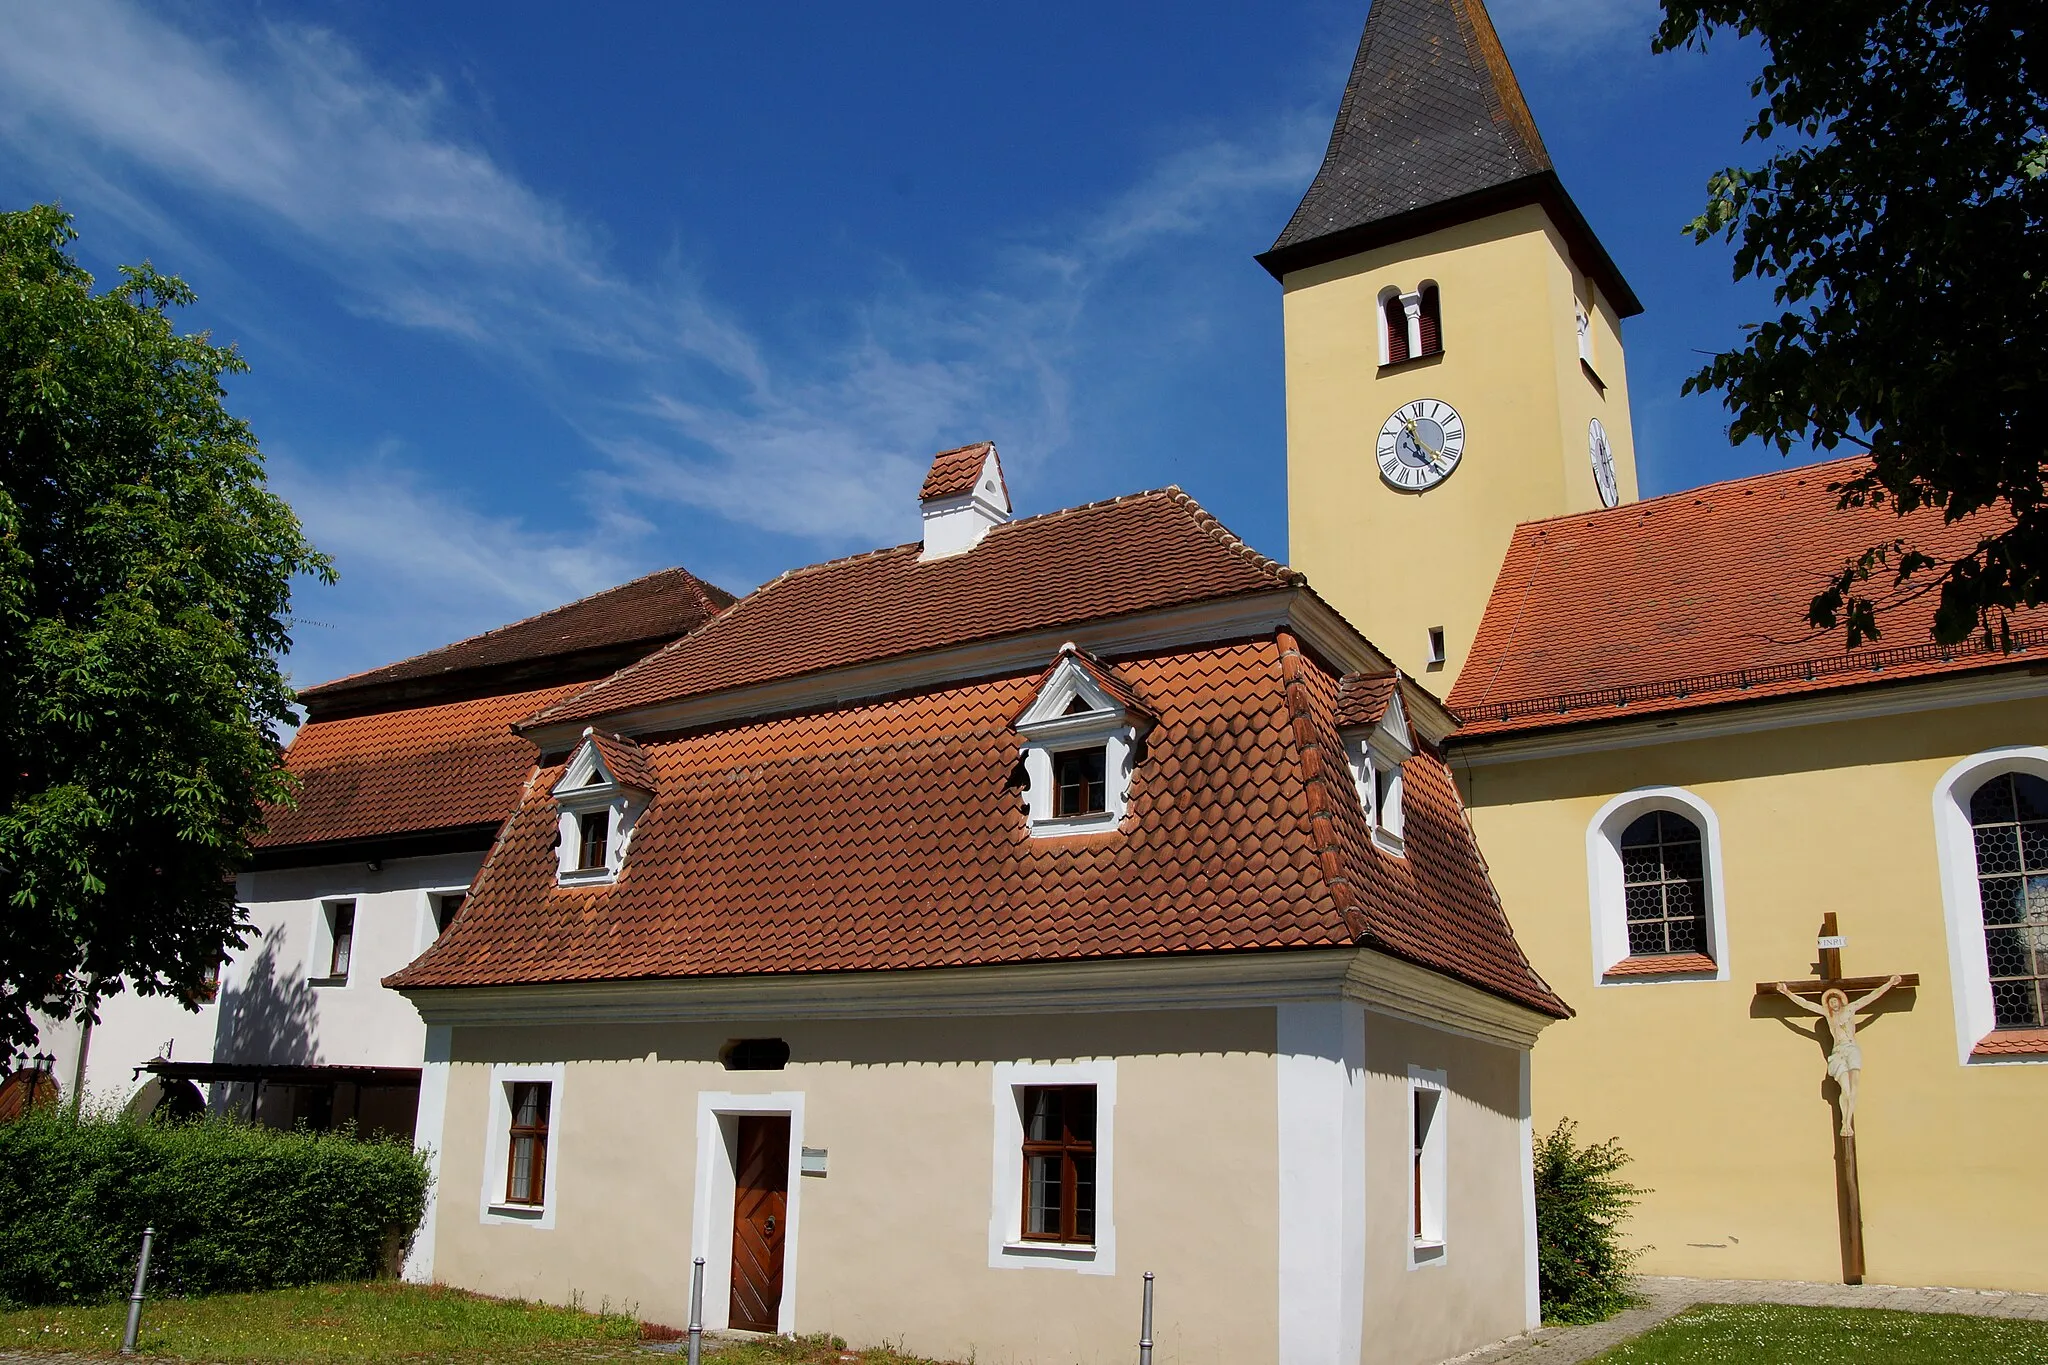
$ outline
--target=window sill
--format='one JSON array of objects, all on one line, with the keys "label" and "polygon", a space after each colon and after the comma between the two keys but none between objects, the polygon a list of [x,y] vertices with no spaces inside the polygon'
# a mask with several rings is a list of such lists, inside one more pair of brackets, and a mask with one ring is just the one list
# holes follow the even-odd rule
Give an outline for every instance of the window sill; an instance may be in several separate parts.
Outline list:
[{"label": "window sill", "polygon": [[1004,1243],[1003,1254],[1033,1257],[1039,1257],[1050,1260],[1089,1262],[1097,1257],[1097,1246],[1092,1243],[1068,1243],[1044,1241],[1027,1241],[1019,1240]]},{"label": "window sill", "polygon": [[1597,392],[1604,395],[1607,389],[1606,383],[1602,380],[1589,361],[1581,357],[1580,362],[1582,370],[1587,378],[1595,387]]},{"label": "window sill", "polygon": [[1120,821],[1120,814],[1115,811],[1081,816],[1056,817],[1031,823],[1030,832],[1034,838],[1057,837],[1114,832]]},{"label": "window sill", "polygon": [[1396,372],[1422,367],[1441,362],[1444,352],[1440,347],[1438,350],[1406,359],[1383,364],[1378,367],[1378,375],[1383,377]]},{"label": "window sill", "polygon": [[1395,856],[1405,857],[1405,842],[1402,836],[1391,832],[1382,827],[1375,826],[1372,831],[1372,840],[1376,847]]},{"label": "window sill", "polygon": [[532,1205],[492,1203],[485,1209],[488,1215],[495,1218],[522,1223],[536,1223],[545,1218],[548,1212],[546,1205]]},{"label": "window sill", "polygon": [[609,885],[617,880],[617,870],[607,867],[604,868],[567,870],[558,872],[558,884],[564,886]]},{"label": "window sill", "polygon": [[1712,957],[1697,953],[1632,956],[1615,963],[1604,972],[1602,978],[1605,982],[1651,979],[1679,979],[1692,980],[1712,978],[1718,974],[1719,966]]},{"label": "window sill", "polygon": [[1418,1239],[1411,1242],[1410,1269],[1427,1268],[1443,1264],[1446,1253],[1445,1242]]},{"label": "window sill", "polygon": [[1971,1061],[1992,1061],[2006,1059],[2033,1059],[2048,1060],[2048,1029],[2007,1029],[1994,1031],[1978,1041],[1971,1053]]},{"label": "window sill", "polygon": [[308,978],[306,983],[310,986],[321,988],[335,988],[346,987],[349,983],[349,976],[329,976]]}]

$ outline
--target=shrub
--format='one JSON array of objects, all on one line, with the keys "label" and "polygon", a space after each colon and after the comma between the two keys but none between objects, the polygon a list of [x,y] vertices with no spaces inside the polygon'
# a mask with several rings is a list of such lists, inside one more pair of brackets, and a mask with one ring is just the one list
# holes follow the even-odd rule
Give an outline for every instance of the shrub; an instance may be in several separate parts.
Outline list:
[{"label": "shrub", "polygon": [[1582,1146],[1575,1141],[1576,1124],[1567,1118],[1539,1141],[1533,1153],[1542,1313],[1545,1321],[1572,1324],[1603,1321],[1636,1301],[1628,1275],[1640,1252],[1622,1247],[1619,1224],[1646,1190],[1618,1179],[1616,1173],[1631,1160],[1613,1137],[1601,1143]]},{"label": "shrub", "polygon": [[361,1142],[346,1134],[279,1132],[219,1118],[179,1124],[138,1124],[113,1118],[39,1113],[0,1127],[0,1301],[24,1305],[97,1302],[129,1293],[143,1227],[155,1227],[149,1289],[152,1296],[194,1296],[372,1277],[418,1225],[429,1180],[423,1158],[400,1141]]}]

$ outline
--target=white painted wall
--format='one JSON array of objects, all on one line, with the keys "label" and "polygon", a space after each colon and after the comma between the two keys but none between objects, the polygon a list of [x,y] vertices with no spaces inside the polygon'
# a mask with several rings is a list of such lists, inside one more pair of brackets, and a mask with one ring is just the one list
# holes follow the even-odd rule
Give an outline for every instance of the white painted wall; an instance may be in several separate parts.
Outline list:
[{"label": "white painted wall", "polygon": [[[104,1003],[90,1043],[86,1087],[93,1100],[123,1103],[140,1084],[134,1068],[161,1054],[180,1060],[262,1063],[421,1066],[426,1030],[412,1004],[378,983],[416,958],[434,939],[433,896],[465,890],[481,866],[481,852],[386,861],[377,871],[362,863],[244,873],[237,887],[255,934],[224,967],[218,999],[195,1013],[168,999],[145,999],[128,992]],[[356,902],[354,955],[347,985],[312,985],[309,979],[327,972],[323,904],[350,899]],[[78,1026],[68,1023],[47,1028],[39,1048],[58,1056],[56,1074],[68,1093],[78,1053]]]}]

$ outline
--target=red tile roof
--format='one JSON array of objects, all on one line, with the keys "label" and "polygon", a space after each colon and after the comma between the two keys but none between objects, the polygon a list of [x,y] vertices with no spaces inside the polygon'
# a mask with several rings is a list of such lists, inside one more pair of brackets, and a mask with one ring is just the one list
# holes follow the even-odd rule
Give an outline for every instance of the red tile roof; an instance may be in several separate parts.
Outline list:
[{"label": "red tile roof", "polygon": [[[1115,672],[1157,714],[1119,831],[1034,840],[1012,784],[1018,740],[1010,725],[1037,681],[1027,673],[642,741],[658,781],[615,886],[556,886],[554,768],[537,773],[451,931],[387,985],[409,988],[893,969],[1370,944],[1555,1016],[1568,1012],[1521,956],[1492,891],[1447,769],[1433,753],[1419,753],[1406,770],[1406,858],[1373,847],[1335,730],[1336,680],[1281,638],[1119,659]],[[1175,494],[1130,500],[1066,521],[1039,519],[1058,538],[1092,518],[1114,518],[1170,542],[1168,559],[1199,582],[1270,584],[1278,568],[1224,541]],[[803,591],[817,620],[860,598],[829,590],[840,573],[901,599],[910,565],[894,550],[815,575],[786,577],[761,595]],[[858,613],[865,628],[915,637],[920,627],[879,610]],[[1001,531],[964,559],[980,558]]]},{"label": "red tile roof", "polygon": [[535,718],[534,724],[591,719],[663,702],[844,666],[1193,602],[1266,591],[1302,581],[1293,571],[1253,551],[1178,488],[1167,488],[998,525],[967,553],[922,563],[915,543],[794,570],[772,581],[693,634]]},{"label": "red tile roof", "polygon": [[630,738],[587,728],[586,735],[594,744],[606,770],[617,783],[651,793],[655,790],[655,775],[644,748]]},{"label": "red tile roof", "polygon": [[309,722],[298,731],[286,754],[286,765],[301,783],[297,810],[271,809],[266,814],[268,828],[252,841],[263,849],[415,833],[497,823],[513,809],[533,764],[532,746],[510,729],[513,722],[577,690],[574,684],[512,694]]},{"label": "red tile roof", "polygon": [[1156,719],[1152,710],[1115,668],[1089,652],[1069,644],[1063,646],[1054,661],[1034,679],[1022,703],[1009,722],[1014,725],[1029,711],[1040,693],[1058,670],[1062,662],[1069,657],[1128,714],[1149,720]]},{"label": "red tile roof", "polygon": [[987,456],[994,448],[992,442],[985,441],[937,453],[919,493],[920,502],[967,495],[974,492]]},{"label": "red tile roof", "polygon": [[543,613],[404,660],[301,690],[298,698],[316,714],[352,704],[364,694],[398,685],[440,681],[481,670],[502,670],[602,652],[627,651],[600,668],[579,675],[585,681],[689,632],[733,603],[734,596],[678,567],[654,573]]},{"label": "red tile roof", "polygon": [[[1817,631],[1804,622],[1809,602],[1845,560],[1901,535],[1940,559],[1966,552],[1988,529],[1977,519],[1946,527],[1934,511],[1902,520],[1888,507],[1838,511],[1828,486],[1863,469],[1863,460],[1844,460],[1713,485],[1613,509],[1528,523],[1516,529],[1473,648],[1448,701],[1464,722],[1455,740],[1836,689],[2012,664],[2014,657],[1978,646],[1937,647],[1927,635],[1936,599],[1918,590],[1881,599],[1882,642],[1847,652],[1840,631]],[[2048,610],[2032,610],[2012,618],[2026,662],[2037,662],[2048,639]]]},{"label": "red tile roof", "polygon": [[1399,682],[1399,674],[1390,670],[1381,674],[1347,674],[1341,682],[1337,708],[1338,724],[1345,729],[1361,729],[1377,727],[1384,717]]}]

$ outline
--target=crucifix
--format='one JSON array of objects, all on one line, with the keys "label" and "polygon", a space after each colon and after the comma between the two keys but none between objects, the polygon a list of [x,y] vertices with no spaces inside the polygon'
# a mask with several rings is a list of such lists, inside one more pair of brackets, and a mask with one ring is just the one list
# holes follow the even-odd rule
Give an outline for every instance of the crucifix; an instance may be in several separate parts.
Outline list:
[{"label": "crucifix", "polygon": [[1826,1023],[1833,1041],[1827,1062],[1827,1075],[1837,1083],[1840,1120],[1836,1141],[1838,1210],[1845,1284],[1861,1284],[1866,1275],[1854,1122],[1863,1053],[1856,1036],[1857,1014],[1891,990],[1917,987],[1918,974],[1894,974],[1887,977],[1848,977],[1842,974],[1841,953],[1847,941],[1840,933],[1836,913],[1827,912],[1818,938],[1819,974],[1815,979],[1756,983],[1758,998],[1782,996],[1804,1011],[1820,1016]]}]

